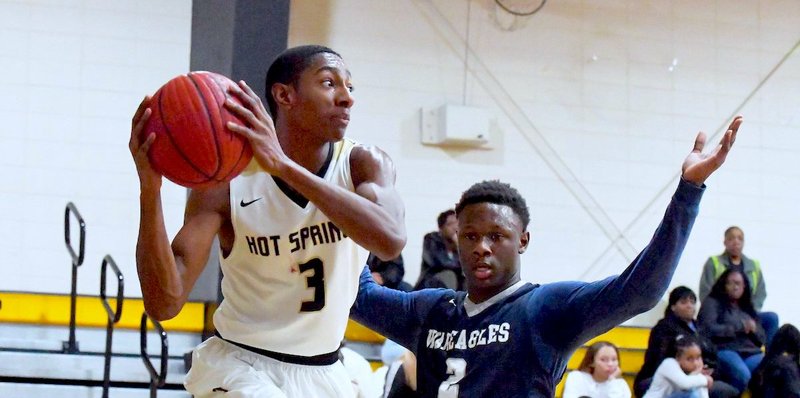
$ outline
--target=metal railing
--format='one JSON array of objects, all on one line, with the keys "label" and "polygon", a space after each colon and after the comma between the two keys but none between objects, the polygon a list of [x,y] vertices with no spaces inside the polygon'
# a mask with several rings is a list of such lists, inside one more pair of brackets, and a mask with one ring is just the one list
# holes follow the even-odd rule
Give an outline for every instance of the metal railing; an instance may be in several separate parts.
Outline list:
[{"label": "metal railing", "polygon": [[[140,326],[140,348],[141,356],[150,376],[150,398],[156,398],[158,388],[165,385],[167,375],[168,355],[168,343],[167,334],[159,322],[149,317],[147,313],[143,311]],[[157,372],[147,352],[147,326],[148,320],[152,323],[159,335],[161,343],[160,364],[160,371]]]},{"label": "metal railing", "polygon": [[[64,218],[65,238],[66,247],[71,257],[72,271],[70,302],[70,316],[69,337],[68,341],[63,342],[63,352],[68,353],[75,353],[79,352],[79,347],[75,335],[76,321],[77,275],[78,267],[83,264],[85,252],[85,223],[83,218],[74,203],[70,202],[66,206]],[[77,252],[73,247],[71,241],[70,229],[72,213],[79,224],[79,239]]]},{"label": "metal railing", "polygon": [[[100,285],[100,298],[107,313],[108,317],[106,336],[106,344],[104,356],[105,360],[104,367],[103,389],[102,398],[108,398],[110,383],[111,351],[114,323],[115,325],[120,319],[122,314],[124,294],[124,278],[118,267],[110,255],[106,255],[103,259],[101,268]],[[112,310],[106,295],[106,281],[107,269],[109,264],[116,276],[118,285],[116,303],[116,311]]]}]

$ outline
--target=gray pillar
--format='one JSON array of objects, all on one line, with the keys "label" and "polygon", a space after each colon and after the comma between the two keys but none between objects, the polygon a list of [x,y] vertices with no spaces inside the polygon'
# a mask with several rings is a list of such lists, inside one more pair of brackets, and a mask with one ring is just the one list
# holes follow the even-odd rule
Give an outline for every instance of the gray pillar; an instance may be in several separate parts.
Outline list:
[{"label": "gray pillar", "polygon": [[[190,70],[195,71],[203,70],[217,72],[229,77],[235,81],[244,80],[265,101],[264,92],[265,78],[267,69],[274,57],[287,48],[290,0],[194,0],[192,12],[192,28]],[[215,302],[219,300],[219,263],[218,245],[215,239],[208,263],[189,296],[189,301]]]}]

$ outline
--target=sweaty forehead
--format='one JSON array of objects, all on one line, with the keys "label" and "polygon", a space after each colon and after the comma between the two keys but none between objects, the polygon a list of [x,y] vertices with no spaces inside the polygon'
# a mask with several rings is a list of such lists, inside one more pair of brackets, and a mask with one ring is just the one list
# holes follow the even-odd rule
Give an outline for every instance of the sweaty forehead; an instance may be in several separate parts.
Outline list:
[{"label": "sweaty forehead", "polygon": [[519,217],[510,206],[494,203],[483,202],[468,205],[464,207],[458,216],[458,221],[460,228],[495,225],[510,228],[522,229]]},{"label": "sweaty forehead", "polygon": [[313,74],[317,74],[326,71],[331,71],[335,73],[340,73],[350,78],[351,75],[344,61],[338,56],[331,53],[324,52],[316,55],[311,64],[307,69],[307,71]]}]

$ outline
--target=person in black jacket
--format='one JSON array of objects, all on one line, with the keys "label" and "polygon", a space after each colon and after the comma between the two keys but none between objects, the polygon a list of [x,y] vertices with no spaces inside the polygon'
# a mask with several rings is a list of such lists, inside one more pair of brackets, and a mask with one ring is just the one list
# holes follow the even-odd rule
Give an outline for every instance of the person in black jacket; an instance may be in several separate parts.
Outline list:
[{"label": "person in black jacket", "polygon": [[373,253],[369,253],[367,263],[374,280],[379,284],[395,290],[412,291],[412,286],[403,280],[405,272],[402,254],[395,258],[387,261],[382,260]]},{"label": "person in black jacket", "polygon": [[749,386],[752,398],[800,398],[800,331],[791,324],[785,324],[778,331],[766,351],[765,357],[753,373]]},{"label": "person in black jacket", "polygon": [[456,214],[454,209],[448,209],[439,214],[437,218],[438,230],[424,235],[422,260],[419,278],[413,289],[418,290],[426,288],[447,288],[459,291],[465,290],[465,279],[459,260],[456,234],[457,228]]},{"label": "person in black jacket", "polygon": [[[698,333],[697,323],[694,318],[697,299],[696,295],[690,288],[683,286],[678,286],[670,292],[668,304],[664,316],[652,329],[650,335],[643,366],[637,374],[634,383],[634,393],[636,397],[641,398],[650,386],[654,373],[663,360],[670,356],[670,351],[676,340],[680,335],[693,336],[698,342],[702,352],[703,361],[706,368],[705,372],[714,377],[714,371],[717,365],[717,350],[712,342]],[[716,379],[709,391],[710,398],[731,398],[739,395],[738,391],[729,384]]]},{"label": "person in black jacket", "polygon": [[766,337],[751,299],[751,290],[747,279],[741,271],[733,268],[725,271],[713,286],[710,294],[702,303],[698,318],[701,333],[710,339],[718,349],[719,371],[721,378],[735,387],[741,392],[745,390],[753,372],[764,357],[762,350]]}]

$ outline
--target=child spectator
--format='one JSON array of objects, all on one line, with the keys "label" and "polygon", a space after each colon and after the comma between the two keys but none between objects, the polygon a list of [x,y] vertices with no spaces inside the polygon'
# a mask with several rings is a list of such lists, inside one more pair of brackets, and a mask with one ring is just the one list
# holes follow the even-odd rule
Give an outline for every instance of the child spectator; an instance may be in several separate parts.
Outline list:
[{"label": "child spectator", "polygon": [[617,347],[610,342],[598,341],[589,347],[578,369],[568,373],[562,398],[579,398],[583,397],[602,398],[631,398],[631,392],[625,380],[620,377],[622,373],[619,364],[619,353]]},{"label": "child spectator", "polygon": [[709,398],[708,389],[713,385],[713,378],[704,373],[702,353],[698,340],[691,336],[680,335],[674,345],[674,357],[664,359],[657,369],[653,377],[653,381],[643,398]]}]

